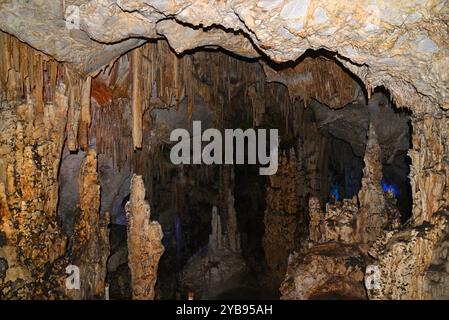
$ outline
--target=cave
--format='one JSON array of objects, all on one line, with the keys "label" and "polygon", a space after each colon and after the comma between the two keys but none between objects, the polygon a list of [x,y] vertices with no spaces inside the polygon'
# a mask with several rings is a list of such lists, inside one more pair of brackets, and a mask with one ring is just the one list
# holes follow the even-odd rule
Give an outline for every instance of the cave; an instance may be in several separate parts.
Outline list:
[{"label": "cave", "polygon": [[0,5],[0,300],[340,300],[374,300],[449,299],[449,171],[447,134],[449,129],[448,7],[445,1],[386,4],[382,1],[365,1],[359,6],[329,0],[287,1],[138,1],[3,1]]}]

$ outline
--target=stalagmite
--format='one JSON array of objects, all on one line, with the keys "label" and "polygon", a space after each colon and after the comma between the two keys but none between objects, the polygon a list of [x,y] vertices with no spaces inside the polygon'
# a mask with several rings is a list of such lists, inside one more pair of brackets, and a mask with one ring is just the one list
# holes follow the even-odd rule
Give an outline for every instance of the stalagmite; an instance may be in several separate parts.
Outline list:
[{"label": "stalagmite", "polygon": [[302,220],[299,198],[300,173],[298,169],[294,149],[290,149],[288,154],[282,154],[280,160],[278,171],[275,175],[270,176],[266,192],[267,206],[264,213],[264,220],[265,230],[263,238],[263,245],[267,263],[275,277],[282,278],[285,273],[289,254],[295,250],[297,246],[297,241],[302,231],[299,226],[298,221]]},{"label": "stalagmite", "polygon": [[222,234],[221,219],[218,213],[218,209],[215,205],[212,210],[211,226],[212,230],[211,234],[209,236],[209,248],[214,251],[216,251],[222,248],[223,237]]},{"label": "stalagmite", "polygon": [[67,294],[74,299],[100,299],[104,297],[105,293],[106,264],[109,254],[109,229],[108,231],[109,218],[108,213],[105,217],[100,215],[100,187],[97,170],[97,155],[95,150],[91,149],[87,151],[80,168],[78,180],[80,199],[79,207],[80,211],[76,221],[73,238],[72,255],[72,263],[78,267],[80,272],[80,290],[74,290]]},{"label": "stalagmite", "polygon": [[281,286],[282,299],[308,299],[329,298],[333,297],[367,299],[363,282],[366,265],[368,260],[368,250],[373,243],[388,227],[392,229],[398,227],[399,214],[397,209],[389,211],[391,207],[386,205],[392,200],[387,198],[381,187],[382,171],[381,152],[373,125],[368,129],[368,139],[364,158],[365,166],[363,173],[362,184],[359,194],[360,209],[357,197],[332,204],[327,203],[324,213],[321,208],[320,199],[312,196],[309,200],[309,237],[307,245],[302,251],[296,252],[289,258],[287,273]]},{"label": "stalagmite", "polygon": [[310,208],[309,209],[310,220],[309,227],[309,241],[311,241],[310,245],[318,243],[324,243],[334,241],[351,244],[359,242],[359,237],[354,226],[358,218],[359,212],[356,198],[350,199],[343,199],[343,201],[332,204],[327,203],[325,212],[322,212],[320,203],[318,199],[312,196],[309,201]]},{"label": "stalagmite", "polygon": [[135,174],[131,181],[131,190],[130,199],[126,206],[128,238],[128,263],[131,273],[131,278],[132,298],[138,300],[152,300],[156,297],[155,286],[159,260],[165,250],[161,242],[163,235],[160,224],[155,221],[151,221],[151,211],[150,206],[145,199],[145,189],[142,177]]},{"label": "stalagmite", "polygon": [[240,250],[240,235],[238,231],[236,212],[234,206],[234,197],[231,190],[228,190],[228,201],[227,228],[227,241],[228,239],[230,249],[235,252],[239,252]]},{"label": "stalagmite", "polygon": [[388,216],[386,210],[385,196],[381,186],[382,174],[381,152],[376,133],[373,125],[370,125],[368,132],[368,139],[364,158],[365,166],[363,170],[363,177],[361,183],[361,189],[358,195],[361,208],[357,217],[357,237],[361,243],[371,243],[380,235],[383,229],[387,226],[388,220]]},{"label": "stalagmite", "polygon": [[[181,281],[184,289],[195,293],[195,296],[205,299],[212,298],[229,288],[238,285],[246,268],[246,264],[242,256],[240,248],[240,235],[236,232],[237,228],[235,217],[235,212],[230,212],[227,219],[224,224],[223,229],[227,230],[226,234],[222,234],[222,216],[219,214],[216,206],[212,207],[211,222],[211,231],[207,248],[202,249],[198,254],[191,257],[184,268],[181,275]],[[230,200],[229,204],[233,209],[233,204]],[[234,218],[229,219],[229,215],[234,216]]]}]

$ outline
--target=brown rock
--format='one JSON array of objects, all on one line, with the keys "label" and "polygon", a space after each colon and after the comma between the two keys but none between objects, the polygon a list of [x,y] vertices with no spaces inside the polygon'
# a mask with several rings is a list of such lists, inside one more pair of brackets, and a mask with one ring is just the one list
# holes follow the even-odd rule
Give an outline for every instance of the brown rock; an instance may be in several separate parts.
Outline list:
[{"label": "brown rock", "polygon": [[109,255],[109,232],[108,228],[109,220],[109,215],[103,216],[100,215],[100,188],[97,170],[97,156],[95,150],[90,149],[86,154],[81,165],[78,180],[80,200],[80,211],[76,221],[73,238],[72,255],[72,263],[78,267],[80,272],[80,290],[76,290],[67,294],[75,299],[103,299],[105,295],[106,263]]},{"label": "brown rock", "polygon": [[157,272],[159,260],[165,250],[161,242],[163,235],[161,227],[159,223],[155,221],[151,221],[151,212],[149,204],[145,199],[145,189],[142,177],[135,174],[131,181],[131,189],[130,200],[126,206],[128,229],[128,263],[131,273],[132,298],[138,300],[153,300],[156,294],[154,289],[157,278]]},{"label": "brown rock", "polygon": [[289,263],[286,276],[280,288],[283,299],[366,299],[366,295],[362,280],[364,276],[365,264],[365,257],[358,247],[353,245],[348,245],[340,243],[330,242],[316,245],[305,254],[300,255],[296,253],[292,254],[289,258]]}]

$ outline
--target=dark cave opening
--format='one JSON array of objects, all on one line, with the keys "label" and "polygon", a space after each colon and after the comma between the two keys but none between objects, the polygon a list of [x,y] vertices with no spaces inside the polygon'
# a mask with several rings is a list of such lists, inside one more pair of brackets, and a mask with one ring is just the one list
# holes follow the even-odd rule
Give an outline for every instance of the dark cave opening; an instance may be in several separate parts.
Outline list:
[{"label": "dark cave opening", "polygon": [[131,299],[131,277],[130,270],[128,266],[128,256],[127,235],[126,224],[110,224],[110,231],[109,239],[110,243],[110,255],[107,262],[107,269],[106,282],[109,288],[109,298],[115,300],[126,299]]},{"label": "dark cave opening", "polygon": [[411,161],[407,153],[411,146],[412,129],[410,123],[410,111],[396,108],[392,102],[388,91],[381,87],[375,90],[367,106],[349,105],[341,109],[332,110],[316,102],[312,102],[311,106],[314,111],[313,119],[320,128],[320,132],[330,140],[328,150],[328,182],[326,186],[328,196],[325,202],[333,202],[344,199],[350,199],[360,192],[364,163],[363,157],[367,138],[368,127],[371,122],[376,130],[381,150],[382,171],[383,175],[381,183],[384,192],[396,203],[401,215],[401,222],[405,223],[412,215],[412,192],[409,177]]},{"label": "dark cave opening", "polygon": [[[327,202],[333,203],[346,199],[350,199],[356,195],[360,191],[364,165],[363,158],[355,155],[354,154],[349,143],[338,139],[332,139],[331,146],[332,154],[335,155],[341,153],[345,155],[342,157],[335,157],[334,160],[329,162],[329,194]],[[404,223],[412,216],[412,192],[408,175],[410,171],[410,159],[405,152],[394,157],[391,163],[385,162],[382,166],[383,177],[381,183],[384,192],[386,193],[397,202],[397,206],[401,214],[401,222]]]},{"label": "dark cave opening", "polygon": [[401,213],[401,222],[404,223],[408,221],[412,216],[412,209],[413,205],[411,185],[408,177],[410,170],[410,158],[406,154],[402,154],[395,158],[393,164],[384,164],[383,168],[384,178],[382,184],[384,191],[390,194],[397,199],[397,206]]}]

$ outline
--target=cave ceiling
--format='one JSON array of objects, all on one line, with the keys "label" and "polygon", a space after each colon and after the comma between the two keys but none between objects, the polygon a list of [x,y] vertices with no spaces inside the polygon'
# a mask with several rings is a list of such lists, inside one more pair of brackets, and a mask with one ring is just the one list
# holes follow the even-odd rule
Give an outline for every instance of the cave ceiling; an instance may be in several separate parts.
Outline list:
[{"label": "cave ceiling", "polygon": [[[150,0],[99,0],[95,1],[77,0],[56,1],[52,0],[18,1],[12,0],[1,0],[0,5],[0,29],[17,37],[21,40],[86,74],[94,73],[124,53],[150,39],[166,38],[177,53],[200,47],[220,47],[241,56],[254,58],[262,56],[273,62],[280,63],[297,60],[309,49],[330,51],[334,58],[357,76],[364,84],[369,96],[374,87],[383,86],[390,91],[392,99],[398,106],[421,110],[430,106],[445,109],[449,109],[449,75],[447,68],[449,61],[449,48],[446,43],[449,38],[449,6],[447,0],[410,0],[402,1],[376,0],[345,1],[339,0],[306,0],[302,1],[264,0],[255,1],[239,0],[216,1]],[[70,17],[66,10],[71,5],[79,7],[79,28],[66,28],[65,16]]]}]

